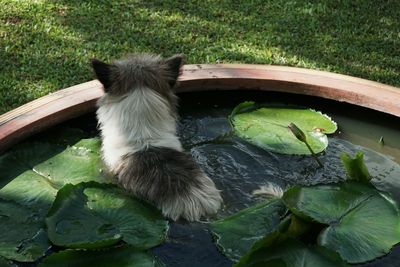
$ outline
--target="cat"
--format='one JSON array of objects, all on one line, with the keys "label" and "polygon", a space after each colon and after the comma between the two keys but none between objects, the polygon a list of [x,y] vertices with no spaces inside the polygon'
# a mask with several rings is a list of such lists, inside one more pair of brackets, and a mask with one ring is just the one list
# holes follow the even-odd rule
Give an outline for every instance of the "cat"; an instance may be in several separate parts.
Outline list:
[{"label": "cat", "polygon": [[102,83],[105,94],[97,102],[97,117],[102,139],[102,157],[111,172],[116,175],[119,185],[136,196],[155,205],[162,211],[163,215],[173,220],[181,218],[191,221],[197,221],[204,216],[216,213],[222,204],[222,197],[214,183],[201,169],[192,157],[184,151],[177,135],[177,97],[173,90],[181,73],[181,69],[183,62],[183,55],[176,55],[167,59],[151,54],[136,54],[109,64],[103,62],[97,59],[92,59],[92,66],[98,80]]}]

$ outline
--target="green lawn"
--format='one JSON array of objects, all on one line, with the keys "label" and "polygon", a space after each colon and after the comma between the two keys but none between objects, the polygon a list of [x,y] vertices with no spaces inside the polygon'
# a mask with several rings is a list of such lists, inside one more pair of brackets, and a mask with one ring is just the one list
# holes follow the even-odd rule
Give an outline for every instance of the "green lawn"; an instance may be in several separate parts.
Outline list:
[{"label": "green lawn", "polygon": [[0,0],[0,114],[27,102],[56,90],[93,79],[89,63],[91,58],[96,57],[105,60],[111,60],[133,52],[151,52],[169,56],[175,53],[185,53],[188,63],[227,63],[231,62],[286,65],[331,71],[369,79],[400,87],[400,0],[342,0],[308,1],[302,0],[182,1],[159,0],[155,1],[55,0]]}]

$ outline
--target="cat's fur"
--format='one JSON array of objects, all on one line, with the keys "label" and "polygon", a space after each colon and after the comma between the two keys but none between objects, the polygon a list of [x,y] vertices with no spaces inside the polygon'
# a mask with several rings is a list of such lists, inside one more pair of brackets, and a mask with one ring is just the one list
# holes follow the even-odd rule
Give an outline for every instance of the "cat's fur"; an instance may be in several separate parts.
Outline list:
[{"label": "cat's fur", "polygon": [[137,196],[156,205],[164,215],[174,220],[181,218],[191,221],[199,220],[202,216],[216,213],[222,203],[222,199],[212,180],[202,171],[192,157],[183,151],[181,144],[176,134],[177,114],[176,110],[177,98],[173,91],[179,75],[182,64],[182,55],[177,55],[165,60],[158,56],[148,54],[132,55],[126,59],[107,64],[95,59],[91,63],[98,79],[104,86],[105,95],[98,100],[97,116],[102,138],[102,155],[107,166],[118,178],[119,184]]}]

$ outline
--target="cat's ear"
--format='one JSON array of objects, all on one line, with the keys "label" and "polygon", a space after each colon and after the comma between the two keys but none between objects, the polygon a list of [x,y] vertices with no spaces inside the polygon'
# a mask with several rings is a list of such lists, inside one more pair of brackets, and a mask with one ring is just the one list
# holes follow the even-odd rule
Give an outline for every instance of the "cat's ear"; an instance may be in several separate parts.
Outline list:
[{"label": "cat's ear", "polygon": [[92,66],[96,75],[97,79],[103,84],[105,92],[108,92],[110,87],[112,83],[112,65],[103,62],[97,59],[92,59]]},{"label": "cat's ear", "polygon": [[166,65],[167,64],[170,76],[169,85],[170,83],[171,88],[174,87],[178,78],[181,73],[181,67],[183,64],[184,56],[181,54],[177,54],[165,60]]}]

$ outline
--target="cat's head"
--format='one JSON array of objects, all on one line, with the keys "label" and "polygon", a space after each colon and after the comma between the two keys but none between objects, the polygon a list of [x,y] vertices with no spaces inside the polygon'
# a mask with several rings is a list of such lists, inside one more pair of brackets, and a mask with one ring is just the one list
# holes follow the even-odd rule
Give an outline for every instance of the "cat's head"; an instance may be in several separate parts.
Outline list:
[{"label": "cat's head", "polygon": [[170,104],[175,105],[175,97],[173,89],[181,72],[181,67],[183,63],[183,55],[176,55],[169,58],[165,59],[157,55],[147,54],[136,54],[109,64],[96,59],[92,59],[92,65],[95,73],[98,79],[103,85],[106,95],[115,98],[127,95],[135,90],[152,90],[170,102]]}]

